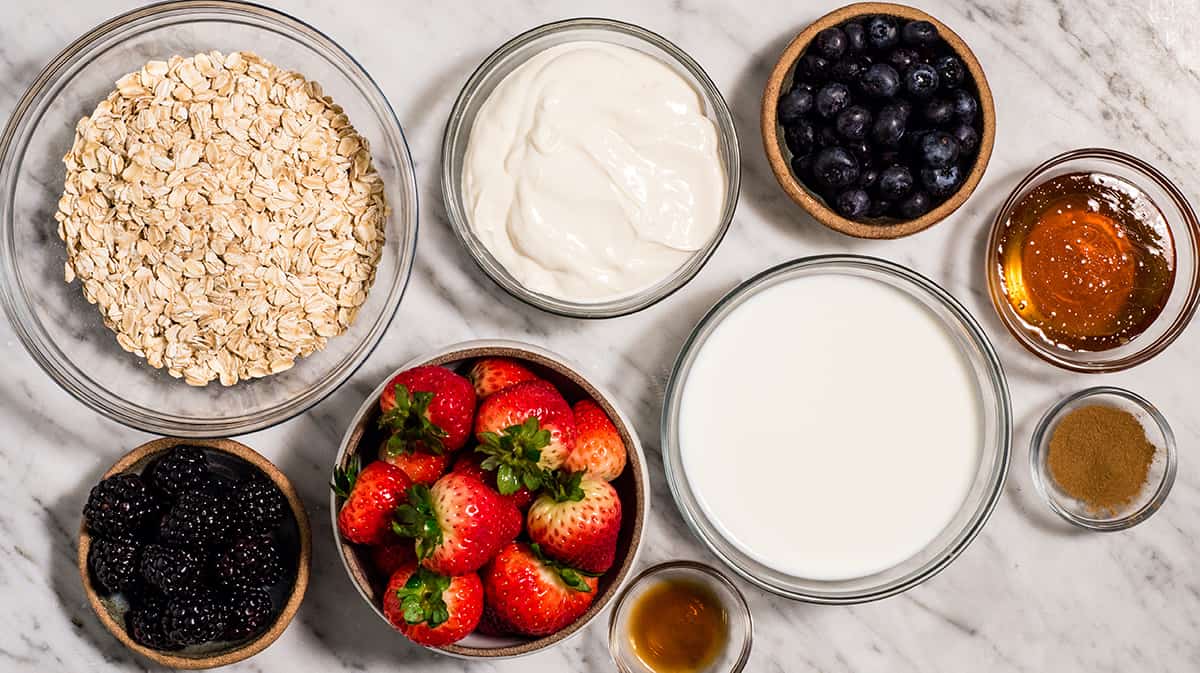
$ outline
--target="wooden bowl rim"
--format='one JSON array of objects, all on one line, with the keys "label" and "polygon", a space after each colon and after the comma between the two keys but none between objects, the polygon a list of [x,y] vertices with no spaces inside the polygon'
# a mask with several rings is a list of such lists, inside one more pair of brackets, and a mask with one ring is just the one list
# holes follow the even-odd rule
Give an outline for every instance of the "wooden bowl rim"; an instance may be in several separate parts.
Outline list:
[{"label": "wooden bowl rim", "polygon": [[[994,148],[996,126],[995,107],[991,90],[981,65],[971,49],[959,35],[932,15],[911,6],[882,2],[862,2],[848,5],[826,14],[808,26],[788,44],[772,71],[763,94],[761,117],[761,128],[765,151],[775,177],[788,196],[822,224],[836,231],[859,238],[876,239],[895,239],[918,233],[943,220],[959,208],[975,190],[982,179]],[[801,54],[818,32],[828,27],[839,25],[854,18],[873,14],[883,14],[910,20],[926,20],[934,24],[943,38],[963,61],[975,82],[979,95],[983,130],[978,155],[966,180],[950,198],[920,218],[882,225],[860,223],[844,218],[807,189],[792,175],[779,133],[776,106],[784,82]]]},{"label": "wooden bowl rim", "polygon": [[222,438],[208,439],[167,437],[149,441],[130,451],[105,472],[102,479],[123,473],[147,457],[163,453],[179,444],[195,445],[232,455],[249,463],[270,478],[284,495],[296,521],[300,542],[300,550],[295,581],[288,599],[271,627],[257,637],[231,650],[201,657],[192,657],[150,649],[135,642],[128,634],[123,625],[114,620],[92,585],[87,560],[92,537],[81,520],[77,560],[82,581],[89,604],[108,631],[129,649],[161,665],[176,669],[195,670],[215,668],[240,662],[264,650],[279,638],[291,622],[303,601],[309,581],[311,557],[311,528],[303,503],[287,476],[267,459],[251,448],[232,439]]},{"label": "wooden bowl rim", "polygon": [[[580,373],[580,367],[561,355],[528,343],[496,339],[483,339],[453,344],[409,360],[383,378],[377,387],[369,393],[351,421],[337,453],[334,466],[341,466],[352,447],[356,447],[362,435],[361,427],[364,417],[371,413],[386,383],[399,372],[416,366],[430,364],[441,365],[484,357],[505,357],[528,361],[564,376],[577,385],[610,416],[627,446],[628,464],[634,483],[634,517],[629,548],[611,572],[615,572],[611,584],[575,622],[556,633],[519,644],[488,648],[468,647],[456,644],[428,649],[458,658],[477,660],[496,660],[525,656],[554,646],[581,632],[619,594],[638,558],[646,519],[649,514],[648,473],[643,449],[633,424],[610,400],[612,396]],[[363,585],[367,578],[349,560],[355,546],[344,541],[337,533],[337,496],[331,492],[329,509],[336,548],[344,568],[359,594],[377,616],[391,627]]]}]

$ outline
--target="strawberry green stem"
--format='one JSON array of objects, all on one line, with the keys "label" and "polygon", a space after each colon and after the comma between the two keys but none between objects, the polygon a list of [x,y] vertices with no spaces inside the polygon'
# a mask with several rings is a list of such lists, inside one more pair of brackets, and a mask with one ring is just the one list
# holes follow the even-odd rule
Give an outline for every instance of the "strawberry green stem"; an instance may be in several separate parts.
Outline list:
[{"label": "strawberry green stem", "polygon": [[434,393],[426,392],[410,393],[407,387],[402,384],[396,384],[394,388],[395,396],[395,406],[379,418],[379,427],[391,432],[387,445],[388,452],[393,456],[414,451],[421,444],[430,452],[439,455],[444,451],[443,439],[447,436],[447,432],[429,419],[428,408],[434,397]]}]

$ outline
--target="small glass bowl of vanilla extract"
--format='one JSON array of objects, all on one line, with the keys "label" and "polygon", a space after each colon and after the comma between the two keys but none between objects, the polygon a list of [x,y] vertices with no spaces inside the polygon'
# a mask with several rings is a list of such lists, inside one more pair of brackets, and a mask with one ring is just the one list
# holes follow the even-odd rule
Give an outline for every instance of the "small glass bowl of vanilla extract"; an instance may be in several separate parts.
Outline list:
[{"label": "small glass bowl of vanilla extract", "polygon": [[616,599],[610,619],[609,641],[611,655],[621,673],[736,673],[743,670],[749,658],[752,642],[753,627],[748,605],[739,589],[724,575],[707,565],[688,561],[676,561],[653,566],[635,577]]},{"label": "small glass bowl of vanilla extract", "polygon": [[1003,323],[1019,342],[1036,355],[1060,367],[1081,372],[1111,372],[1137,365],[1158,354],[1177,338],[1194,315],[1200,296],[1200,222],[1184,194],[1156,168],[1128,154],[1106,149],[1081,149],[1059,155],[1038,166],[1017,185],[993,222],[987,255],[987,276],[992,301]]}]

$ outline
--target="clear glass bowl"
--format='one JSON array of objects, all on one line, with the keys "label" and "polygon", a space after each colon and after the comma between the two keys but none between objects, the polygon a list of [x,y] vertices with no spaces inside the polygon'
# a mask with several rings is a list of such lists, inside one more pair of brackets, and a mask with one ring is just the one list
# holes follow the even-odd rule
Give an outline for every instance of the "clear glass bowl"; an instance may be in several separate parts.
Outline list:
[{"label": "clear glass bowl", "polygon": [[[595,18],[578,18],[547,24],[530,30],[505,43],[482,62],[465,84],[454,105],[448,120],[442,144],[442,191],[448,217],[457,236],[481,269],[509,294],[537,308],[560,315],[583,318],[608,318],[629,314],[651,306],[681,288],[700,270],[715,251],[729,227],[736,208],[740,186],[740,161],[738,141],[732,115],[718,88],[692,58],[665,38],[641,27],[619,21]],[[567,301],[528,290],[495,258],[471,228],[465,206],[462,188],[463,164],[471,130],[480,109],[496,86],[510,73],[528,59],[552,46],[580,40],[603,41],[642,51],[669,65],[702,94],[707,114],[717,126],[726,180],[725,203],[720,226],[706,246],[693,254],[689,261],[656,285],[629,296],[603,302],[585,303]]]},{"label": "clear glass bowl", "polygon": [[[64,389],[92,409],[118,422],[153,433],[190,437],[236,435],[270,426],[306,410],[347,380],[371,352],[387,328],[403,295],[412,264],[417,232],[417,193],[412,163],[402,130],[381,89],[348,53],[318,30],[288,15],[256,5],[222,1],[182,1],[152,5],[109,20],[73,42],[48,64],[18,103],[0,139],[0,294],[15,332],[35,360]],[[64,180],[63,156],[70,148],[76,121],[92,112],[123,74],[137,70],[148,60],[179,54],[189,55],[208,50],[251,50],[282,67],[295,70],[320,83],[371,145],[373,161],[385,185],[386,198],[393,211],[386,224],[387,241],[373,287],[352,328],[330,341],[326,350],[299,360],[291,370],[226,388],[214,382],[205,388],[193,388],[120,348],[95,306],[86,303],[78,283],[64,283],[65,246],[57,236],[54,215]]]},{"label": "clear glass bowl", "polygon": [[[1049,409],[1040,421],[1031,440],[1030,451],[1030,466],[1035,488],[1053,511],[1072,524],[1095,531],[1115,531],[1127,529],[1144,521],[1161,508],[1173,485],[1177,470],[1176,446],[1173,432],[1162,413],[1146,399],[1130,391],[1113,387],[1094,387],[1072,394]],[[1146,483],[1139,495],[1124,507],[1107,516],[1089,511],[1086,504],[1070,496],[1059,487],[1050,473],[1047,462],[1049,444],[1054,430],[1063,417],[1076,409],[1093,405],[1110,406],[1133,414],[1145,429],[1147,438],[1158,450],[1150,467]]]},{"label": "clear glass bowl", "polygon": [[[1001,494],[1010,461],[1012,424],[1008,388],[1001,364],[983,329],[962,305],[936,283],[898,264],[876,258],[852,255],[829,255],[803,258],[771,268],[744,282],[721,299],[704,317],[684,345],[668,383],[661,427],[665,471],[674,499],[692,531],[731,569],[760,587],[789,598],[820,604],[855,604],[884,598],[907,590],[927,580],[950,564],[971,542],[984,526]],[[954,337],[975,374],[982,411],[983,426],[979,465],[972,484],[956,515],[937,537],[921,551],[900,564],[868,576],[843,580],[817,580],[783,573],[757,561],[734,545],[705,511],[684,470],[680,440],[680,407],[691,368],[705,341],[722,320],[753,295],[769,287],[799,277],[829,274],[850,275],[884,282],[908,294],[940,320]]]},{"label": "clear glass bowl", "polygon": [[618,596],[610,617],[609,630],[610,654],[621,673],[655,673],[636,654],[630,640],[629,623],[633,608],[647,591],[661,582],[676,580],[696,582],[710,590],[725,609],[729,627],[726,646],[717,658],[705,669],[703,673],[737,673],[743,670],[749,658],[753,640],[753,623],[751,613],[743,595],[736,585],[718,571],[706,565],[689,561],[675,561],[660,564],[647,569],[634,578]]},{"label": "clear glass bowl", "polygon": [[[1188,200],[1175,184],[1153,166],[1133,156],[1110,149],[1085,148],[1067,152],[1052,158],[1032,170],[1013,190],[997,214],[991,230],[985,267],[991,300],[1004,325],[1023,346],[1042,359],[1062,368],[1078,372],[1097,373],[1118,371],[1143,363],[1166,349],[1184,330],[1192,318],[1200,301],[1200,223]],[[1047,341],[1014,310],[1005,294],[1000,255],[1005,222],[1014,206],[1031,190],[1052,177],[1075,172],[1095,172],[1111,174],[1133,184],[1146,193],[1162,212],[1172,232],[1176,254],[1175,280],[1166,305],[1148,329],[1124,345],[1101,351],[1079,351],[1060,347]]]}]

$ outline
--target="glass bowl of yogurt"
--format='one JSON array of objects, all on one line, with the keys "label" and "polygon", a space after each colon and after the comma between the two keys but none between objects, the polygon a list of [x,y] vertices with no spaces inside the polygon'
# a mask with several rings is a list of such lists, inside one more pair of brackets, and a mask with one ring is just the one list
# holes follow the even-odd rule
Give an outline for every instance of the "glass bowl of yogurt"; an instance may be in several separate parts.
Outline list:
[{"label": "glass bowl of yogurt", "polygon": [[448,217],[457,236],[483,271],[508,293],[542,310],[573,317],[604,318],[629,314],[652,305],[686,284],[712,256],[732,221],[741,180],[738,144],[732,116],[717,87],[693,59],[666,39],[644,28],[610,19],[579,18],[539,26],[514,38],[489,55],[467,81],[450,114],[442,146],[442,190]]},{"label": "glass bowl of yogurt", "polygon": [[870,257],[835,255],[803,258],[767,270],[733,290],[710,310],[683,347],[668,385],[662,426],[665,470],[676,503],[694,533],[729,567],[758,586],[789,598],[823,604],[854,604],[892,596],[922,583],[950,564],[980,532],[1001,494],[1011,451],[1011,413],[1005,376],[993,348],[977,322],[957,300],[932,281],[900,265]]}]

